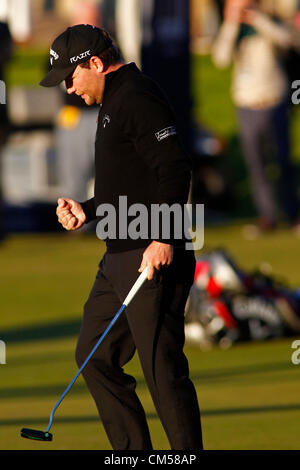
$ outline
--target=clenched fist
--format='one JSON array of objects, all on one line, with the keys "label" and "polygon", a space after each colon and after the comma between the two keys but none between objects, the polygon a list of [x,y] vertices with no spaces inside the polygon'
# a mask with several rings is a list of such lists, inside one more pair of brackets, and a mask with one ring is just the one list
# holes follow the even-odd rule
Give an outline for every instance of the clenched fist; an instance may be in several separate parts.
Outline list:
[{"label": "clenched fist", "polygon": [[69,198],[58,198],[58,205],[56,211],[57,216],[59,221],[63,227],[67,230],[76,230],[80,228],[84,224],[86,217],[81,205],[81,204]]}]

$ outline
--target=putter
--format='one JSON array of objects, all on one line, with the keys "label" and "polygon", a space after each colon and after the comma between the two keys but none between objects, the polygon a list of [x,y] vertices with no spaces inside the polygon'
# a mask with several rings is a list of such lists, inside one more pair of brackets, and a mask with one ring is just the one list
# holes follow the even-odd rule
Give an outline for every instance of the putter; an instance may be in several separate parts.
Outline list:
[{"label": "putter", "polygon": [[22,437],[34,440],[45,441],[52,441],[53,435],[49,431],[52,425],[54,414],[56,410],[86,365],[105,337],[117,320],[126,307],[127,307],[147,278],[148,268],[146,267],[140,275],[131,289],[120,308],[89,354],[81,366],[78,371],[54,406],[51,413],[48,426],[45,432],[38,430],[23,428],[21,430],[21,437]]}]

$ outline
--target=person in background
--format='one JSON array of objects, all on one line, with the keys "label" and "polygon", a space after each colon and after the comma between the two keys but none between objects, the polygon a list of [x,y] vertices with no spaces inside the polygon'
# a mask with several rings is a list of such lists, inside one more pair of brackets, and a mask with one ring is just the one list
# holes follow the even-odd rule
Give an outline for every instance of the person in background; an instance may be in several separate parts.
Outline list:
[{"label": "person in background", "polygon": [[4,145],[7,140],[10,129],[9,114],[7,108],[7,89],[4,74],[5,68],[12,56],[13,49],[15,45],[23,45],[30,39],[32,31],[31,12],[31,0],[0,0],[0,84],[1,88],[0,93],[0,241],[4,239],[6,235],[6,231],[4,221],[4,215],[3,198],[1,184],[1,151]]},{"label": "person in background", "polygon": [[226,0],[224,10],[224,19],[212,50],[212,57],[216,66],[221,68],[228,67],[233,61],[234,67],[232,89],[232,96],[237,112],[237,117],[243,153],[250,177],[253,199],[258,215],[258,219],[255,228],[258,232],[272,231],[277,225],[279,218],[278,210],[271,182],[266,172],[265,161],[276,155],[280,173],[281,198],[287,220],[297,233],[300,233],[300,224],[298,216],[298,201],[292,165],[289,132],[290,128],[288,112],[290,95],[289,81],[281,60],[290,48],[299,46],[299,32],[290,27],[290,21],[296,13],[297,2],[293,0],[278,1],[268,0]]},{"label": "person in background", "polygon": [[[31,4],[31,0],[0,0],[0,21],[7,23],[9,28],[12,40],[16,44],[24,44],[30,39],[32,32]],[[2,56],[2,49],[1,54]]]},{"label": "person in background", "polygon": [[1,178],[1,150],[7,139],[9,130],[9,120],[7,111],[6,100],[6,88],[4,78],[4,70],[5,66],[10,59],[12,54],[12,40],[10,32],[8,25],[4,22],[0,22],[0,48],[1,52],[0,57],[0,241],[5,238],[5,234],[4,213],[2,197]]}]

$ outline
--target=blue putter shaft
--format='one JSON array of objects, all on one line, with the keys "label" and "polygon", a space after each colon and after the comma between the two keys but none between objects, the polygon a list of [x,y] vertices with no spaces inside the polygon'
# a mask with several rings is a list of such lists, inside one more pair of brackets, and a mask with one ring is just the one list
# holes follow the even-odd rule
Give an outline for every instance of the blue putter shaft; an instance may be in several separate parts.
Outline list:
[{"label": "blue putter shaft", "polygon": [[95,345],[79,369],[76,374],[54,406],[50,415],[49,423],[47,428],[46,433],[48,433],[52,425],[55,412],[62,401],[73,385],[80,374],[103,340],[124,310],[127,307],[147,278],[148,268],[145,268],[138,278],[128,294],[122,305]]}]

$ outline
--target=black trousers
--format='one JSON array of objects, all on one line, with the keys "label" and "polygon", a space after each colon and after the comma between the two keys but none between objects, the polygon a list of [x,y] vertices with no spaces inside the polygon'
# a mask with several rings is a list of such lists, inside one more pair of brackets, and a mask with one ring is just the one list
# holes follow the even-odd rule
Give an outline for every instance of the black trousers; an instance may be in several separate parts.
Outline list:
[{"label": "black trousers", "polygon": [[[166,433],[172,449],[181,450],[202,450],[202,440],[200,414],[195,389],[189,377],[188,362],[183,352],[184,338],[184,308],[193,280],[195,265],[194,253],[183,249],[175,249],[172,264],[158,271],[154,279],[145,283],[105,338],[83,371],[83,376],[96,404],[106,432],[114,450],[152,450],[152,444],[144,410],[135,391],[136,385],[135,379],[123,371],[123,367],[132,357],[137,350],[145,378],[158,414]],[[142,259],[144,248],[115,254],[106,253],[101,261],[94,285],[84,308],[83,321],[76,350],[76,360],[79,368],[116,313],[139,274],[138,269]]]}]

